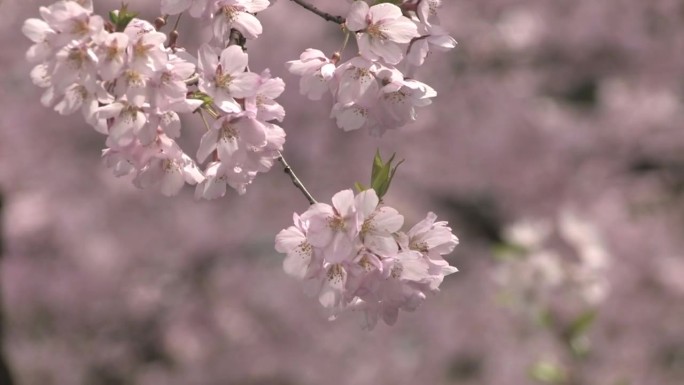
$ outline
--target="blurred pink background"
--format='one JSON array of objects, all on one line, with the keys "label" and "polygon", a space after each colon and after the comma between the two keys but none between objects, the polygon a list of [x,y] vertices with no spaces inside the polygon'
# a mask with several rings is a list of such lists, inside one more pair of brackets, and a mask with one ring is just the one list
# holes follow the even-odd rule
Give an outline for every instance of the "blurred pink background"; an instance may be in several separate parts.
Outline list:
[{"label": "blurred pink background", "polygon": [[[279,101],[287,110],[285,156],[318,201],[328,201],[335,192],[368,180],[374,149],[405,159],[386,201],[405,215],[407,224],[417,223],[430,210],[449,223],[462,242],[448,260],[461,270],[446,279],[439,294],[428,299],[416,313],[401,313],[397,325],[363,332],[353,314],[329,323],[315,300],[304,295],[300,283],[285,275],[273,246],[275,233],[291,224],[291,213],[304,211],[307,203],[279,167],[257,178],[243,197],[232,192],[217,201],[194,201],[190,187],[173,199],[133,187],[128,179],[116,179],[99,159],[105,138],[88,127],[78,113],[65,118],[39,104],[40,89],[32,85],[24,53],[31,43],[19,32],[23,22],[49,1],[3,0],[0,7],[0,192],[4,196],[2,281],[5,355],[18,385],[192,384],[301,385],[531,384],[527,369],[539,359],[551,359],[582,371],[586,385],[680,385],[684,383],[684,135],[684,3],[679,0],[518,0],[442,1],[441,22],[460,45],[450,53],[434,53],[416,75],[440,93],[432,105],[420,110],[417,122],[375,140],[362,131],[343,134],[329,118],[330,99],[315,103],[299,95],[298,79],[286,72],[283,64],[311,46],[331,53],[342,44],[340,29],[286,0],[279,0],[259,16],[265,33],[247,46],[252,72],[268,68],[289,85]],[[567,208],[591,222],[613,259],[606,278],[611,287],[589,336],[593,343],[590,359],[577,366],[545,331],[497,302],[498,287],[492,278],[497,262],[492,256],[506,226],[529,217],[554,220]],[[194,20],[183,18],[180,43],[193,51],[206,36]],[[185,149],[194,154],[202,129],[196,116],[185,116],[183,132]],[[346,1],[318,0],[313,3],[335,14],[345,14]],[[129,2],[147,18],[157,17],[157,1]],[[95,12],[104,16],[118,1],[95,1]]]}]

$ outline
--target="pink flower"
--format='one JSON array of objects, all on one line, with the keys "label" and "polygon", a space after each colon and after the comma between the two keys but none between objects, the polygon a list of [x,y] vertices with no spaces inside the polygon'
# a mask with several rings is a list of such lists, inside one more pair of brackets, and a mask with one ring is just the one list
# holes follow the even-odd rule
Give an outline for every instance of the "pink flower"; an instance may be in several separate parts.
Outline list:
[{"label": "pink flower", "polygon": [[314,249],[307,239],[308,221],[301,217],[295,213],[293,216],[294,225],[281,231],[276,237],[276,242],[275,247],[278,252],[288,254],[283,262],[283,266],[284,270],[287,274],[299,279],[303,279],[315,275],[322,267],[322,260],[318,253],[314,253]]},{"label": "pink flower", "polygon": [[127,51],[129,60],[128,64],[129,68],[148,76],[154,72],[163,69],[168,59],[168,54],[164,46],[166,35],[156,31],[150,23],[142,20],[135,19],[129,23],[124,32],[129,38],[129,44]]},{"label": "pink flower", "polygon": [[209,14],[208,0],[161,0],[161,14],[176,15],[188,10],[190,15],[193,17],[201,17]]},{"label": "pink flower", "polygon": [[349,105],[360,101],[365,98],[377,99],[377,94],[379,87],[376,78],[376,74],[383,67],[361,56],[357,56],[339,66],[335,72],[335,75],[339,82],[336,95],[336,101],[344,105]]},{"label": "pink flower", "polygon": [[216,149],[218,156],[222,162],[229,164],[241,164],[247,156],[247,152],[249,148],[259,148],[266,145],[266,129],[262,123],[254,119],[247,116],[244,114],[228,114],[215,121],[211,129],[203,135],[197,153],[197,158],[201,163]]},{"label": "pink flower", "polygon": [[192,159],[182,152],[179,154],[170,154],[163,152],[153,157],[145,168],[141,170],[133,181],[134,185],[141,188],[148,188],[152,186],[158,186],[162,194],[166,196],[171,196],[176,195],[185,184],[194,185],[203,181],[204,177]]},{"label": "pink flower", "polygon": [[456,46],[456,42],[442,27],[435,25],[425,25],[421,24],[419,27],[420,36],[412,40],[409,46],[407,54],[407,60],[411,65],[419,66],[423,64],[425,59],[429,53],[431,48],[440,51],[447,51],[454,48]]},{"label": "pink flower", "polygon": [[107,34],[98,46],[96,50],[99,61],[98,69],[101,78],[105,81],[109,81],[113,80],[122,74],[124,67],[127,62],[127,49],[129,42],[129,36],[123,33],[117,32],[115,33]]},{"label": "pink flower", "polygon": [[280,78],[272,78],[269,70],[264,70],[260,76],[257,88],[254,95],[250,96],[245,99],[245,110],[254,117],[262,121],[269,121],[273,120],[282,121],[285,116],[285,111],[282,105],[274,101],[284,91],[285,87],[284,81]]},{"label": "pink flower", "polygon": [[354,196],[352,190],[343,190],[332,197],[333,206],[322,203],[316,203],[309,208],[310,215],[309,220],[310,223],[308,237],[312,245],[323,249],[327,260],[333,263],[338,263],[354,257],[352,253],[354,244],[354,240],[358,233],[358,217],[356,211]]},{"label": "pink flower", "polygon": [[213,25],[214,37],[220,41],[227,39],[231,29],[237,29],[246,39],[256,39],[262,32],[262,26],[258,19],[252,14],[265,10],[269,5],[269,0],[220,0],[215,3],[217,10]]},{"label": "pink flower", "polygon": [[416,13],[419,19],[425,24],[430,25],[429,19],[432,17],[437,18],[437,10],[441,5],[442,0],[419,0],[416,9]]},{"label": "pink flower", "polygon": [[400,230],[405,219],[395,209],[388,206],[380,206],[378,197],[374,189],[368,189],[358,194],[355,199],[355,202],[358,212],[360,227],[359,237],[363,243],[369,250],[377,255],[385,257],[394,257],[398,252],[398,246],[395,239],[393,238],[393,234]]},{"label": "pink flower", "polygon": [[411,39],[418,36],[417,28],[414,22],[403,16],[400,8],[393,4],[383,3],[370,7],[363,1],[354,1],[346,18],[346,25],[349,30],[355,32],[360,54],[366,58],[374,61],[381,58],[390,64],[397,64],[403,59],[403,50],[401,44],[409,43]]},{"label": "pink flower", "polygon": [[245,72],[248,62],[248,55],[238,46],[230,46],[217,55],[216,49],[205,43],[200,49],[198,71],[201,76],[199,86],[200,90],[204,91],[214,99],[214,103],[222,110],[226,112],[241,112],[241,106],[236,102],[234,98],[244,98],[254,95],[259,85],[259,77],[256,73]]},{"label": "pink flower", "polygon": [[[457,270],[449,265],[440,255],[453,249],[455,237],[444,222],[434,222],[434,214],[430,213],[426,219],[410,230],[410,236],[399,231],[404,219],[395,209],[381,204],[374,190],[366,190],[354,196],[352,190],[345,190],[333,195],[333,206],[317,202],[301,215],[294,214],[294,225],[280,232],[276,238],[276,250],[287,255],[283,265],[288,274],[305,281],[318,297],[319,303],[331,313],[331,319],[347,309],[362,311],[366,318],[366,327],[371,328],[381,319],[388,324],[396,322],[399,310],[414,311],[428,294],[437,290],[445,276]],[[412,240],[422,248],[415,250],[409,246]],[[425,248],[421,242],[428,242]]]},{"label": "pink flower", "polygon": [[310,100],[320,100],[323,94],[330,89],[330,82],[335,72],[335,64],[328,59],[322,51],[316,49],[308,48],[300,55],[300,59],[286,62],[286,68],[292,73],[301,77],[300,82],[300,93],[307,96]]},{"label": "pink flower", "polygon": [[133,142],[141,129],[147,121],[146,115],[143,113],[142,106],[129,103],[125,100],[121,100],[111,104],[100,107],[95,114],[98,119],[111,119],[111,123],[109,129],[109,136],[107,140],[108,146],[125,146]]}]

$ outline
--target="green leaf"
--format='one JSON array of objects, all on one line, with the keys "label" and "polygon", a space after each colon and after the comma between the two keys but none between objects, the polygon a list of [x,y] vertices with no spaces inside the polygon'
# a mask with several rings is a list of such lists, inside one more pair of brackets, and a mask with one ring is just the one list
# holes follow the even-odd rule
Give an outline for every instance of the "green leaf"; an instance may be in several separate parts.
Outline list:
[{"label": "green leaf", "polygon": [[517,244],[513,243],[503,242],[499,242],[492,247],[492,255],[496,261],[503,262],[521,259],[527,256],[528,252],[527,248]]},{"label": "green leaf", "polygon": [[357,192],[361,192],[367,190],[368,188],[362,184],[356,181],[354,185],[357,191]]},{"label": "green leaf", "polygon": [[591,326],[595,320],[597,315],[597,311],[593,310],[588,310],[579,315],[570,325],[567,330],[566,334],[570,343],[572,340],[582,336],[586,334]]},{"label": "green leaf", "polygon": [[382,168],[384,164],[380,155],[379,149],[376,149],[376,154],[373,161],[371,176],[371,181],[373,181],[376,177],[378,173]]},{"label": "green leaf", "polygon": [[548,309],[542,309],[538,312],[537,317],[537,321],[539,325],[547,328],[551,328],[555,323],[554,317],[550,310]]},{"label": "green leaf", "polygon": [[213,103],[213,99],[207,94],[200,91],[196,91],[191,93],[188,97],[190,99],[195,99],[203,101],[203,105],[209,105]]},{"label": "green leaf", "polygon": [[117,10],[113,10],[109,12],[109,18],[112,24],[116,26],[118,23],[118,12]]},{"label": "green leaf", "polygon": [[529,371],[529,376],[533,379],[539,382],[547,384],[562,384],[567,380],[567,376],[564,369],[556,364],[546,361],[539,361],[535,363]]},{"label": "green leaf", "polygon": [[109,12],[109,17],[117,32],[123,32],[127,26],[138,14],[138,13],[128,11],[128,5],[122,2],[121,9]]},{"label": "green leaf", "polygon": [[391,164],[395,161],[396,154],[392,155],[387,162],[383,161],[379,151],[377,150],[374,158],[371,173],[371,180],[370,187],[375,190],[379,198],[382,198],[388,191],[397,169],[399,165],[403,163],[403,160],[399,161],[396,165]]}]

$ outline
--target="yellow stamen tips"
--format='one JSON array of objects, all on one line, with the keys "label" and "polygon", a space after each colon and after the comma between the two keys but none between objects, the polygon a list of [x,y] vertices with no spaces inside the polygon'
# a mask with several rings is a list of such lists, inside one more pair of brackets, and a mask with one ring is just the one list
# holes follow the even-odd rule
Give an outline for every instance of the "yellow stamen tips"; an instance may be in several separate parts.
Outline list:
[{"label": "yellow stamen tips", "polygon": [[409,248],[413,250],[419,251],[423,253],[427,253],[429,250],[429,248],[426,242],[412,242],[409,244]]},{"label": "yellow stamen tips", "polygon": [[73,34],[81,36],[85,36],[89,34],[90,30],[89,29],[89,25],[87,20],[81,20],[83,19],[79,20],[75,20],[73,21],[72,32]]},{"label": "yellow stamen tips", "polygon": [[235,7],[231,6],[224,6],[221,10],[221,11],[225,18],[229,21],[233,21],[236,17],[238,13],[238,11]]},{"label": "yellow stamen tips", "polygon": [[332,284],[338,284],[342,283],[344,275],[342,266],[338,264],[331,265],[327,272],[327,277],[328,281]]},{"label": "yellow stamen tips", "polygon": [[81,68],[88,58],[87,53],[83,50],[77,47],[76,48],[72,48],[69,52],[67,57],[70,64],[75,68]]},{"label": "yellow stamen tips", "polygon": [[388,93],[383,97],[389,101],[394,103],[398,103],[403,102],[406,97],[405,93],[401,91],[398,91],[394,92]]},{"label": "yellow stamen tips", "polygon": [[142,43],[142,39],[139,39],[133,47],[133,56],[137,58],[141,58],[147,56],[147,53],[149,49],[149,46]]},{"label": "yellow stamen tips", "polygon": [[112,61],[119,57],[121,57],[121,55],[123,51],[117,44],[119,42],[115,42],[111,45],[107,46],[106,51],[106,60],[108,61]]},{"label": "yellow stamen tips", "polygon": [[398,262],[392,267],[391,272],[391,277],[396,279],[400,278],[403,272],[403,266],[399,263]]},{"label": "yellow stamen tips", "polygon": [[167,173],[172,173],[176,172],[180,168],[178,164],[175,160],[169,159],[165,159],[163,162],[162,166],[163,170]]},{"label": "yellow stamen tips", "polygon": [[222,123],[219,134],[219,139],[228,141],[231,140],[238,138],[238,130],[228,121],[226,120]]},{"label": "yellow stamen tips", "polygon": [[386,35],[382,29],[381,27],[376,24],[372,24],[367,27],[366,31],[372,38],[379,39],[386,39]]},{"label": "yellow stamen tips", "polygon": [[230,84],[232,82],[233,78],[230,74],[217,73],[215,77],[215,82],[217,87],[220,88],[227,88]]},{"label": "yellow stamen tips", "polygon": [[369,272],[373,269],[373,265],[370,262],[366,255],[365,255],[359,260],[358,264],[366,271]]},{"label": "yellow stamen tips", "polygon": [[302,256],[311,256],[313,250],[312,245],[307,242],[308,241],[304,241],[298,245],[296,249],[298,254]]},{"label": "yellow stamen tips", "polygon": [[328,225],[332,230],[336,231],[340,231],[345,229],[345,224],[344,219],[339,216],[335,215],[335,216],[328,217],[327,221]]},{"label": "yellow stamen tips", "polygon": [[360,79],[363,81],[367,81],[369,77],[371,79],[371,75],[369,70],[364,68],[358,68],[357,66],[356,70],[352,76],[354,80],[358,80]]},{"label": "yellow stamen tips", "polygon": [[140,73],[134,70],[126,70],[125,72],[125,76],[126,80],[130,87],[131,86],[144,86],[144,79]]},{"label": "yellow stamen tips", "polygon": [[362,225],[360,233],[363,235],[367,234],[375,229],[373,222],[373,216],[372,216],[368,218],[367,218]]}]

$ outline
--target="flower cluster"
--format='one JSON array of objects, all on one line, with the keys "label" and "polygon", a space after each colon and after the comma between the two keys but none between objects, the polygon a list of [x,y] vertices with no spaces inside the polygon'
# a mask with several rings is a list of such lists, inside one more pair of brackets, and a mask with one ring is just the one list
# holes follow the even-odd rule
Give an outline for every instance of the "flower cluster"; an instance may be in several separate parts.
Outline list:
[{"label": "flower cluster", "polygon": [[579,217],[573,211],[562,211],[556,226],[540,221],[519,221],[505,230],[505,239],[512,247],[499,254],[505,260],[498,266],[494,276],[495,280],[504,291],[504,298],[523,310],[533,313],[539,310],[546,310],[555,303],[560,302],[556,299],[561,296],[565,305],[576,304],[582,307],[595,307],[605,299],[608,291],[607,272],[610,258],[594,226]]},{"label": "flower cluster", "polygon": [[[432,87],[409,76],[421,65],[431,50],[445,51],[454,48],[457,43],[437,23],[437,9],[442,3],[438,0],[406,0],[397,5],[387,2],[369,6],[365,1],[355,0],[351,4],[344,26],[348,32],[355,35],[358,47],[358,55],[339,65],[340,53],[335,53],[330,59],[320,50],[308,49],[296,60],[287,62],[288,71],[301,76],[300,92],[313,100],[319,100],[327,90],[331,93],[334,102],[331,113],[338,127],[346,131],[367,128],[372,135],[380,136],[388,129],[400,127],[416,119],[416,108],[429,105],[437,93]],[[399,64],[405,67],[404,73],[398,69]]]},{"label": "flower cluster", "polygon": [[365,326],[372,329],[380,318],[391,326],[396,320],[400,309],[412,311],[426,298],[426,294],[437,291],[445,276],[454,273],[457,269],[449,265],[443,256],[452,252],[458,242],[445,221],[437,222],[435,214],[431,213],[407,232],[400,232],[405,219],[396,210],[381,203],[374,189],[368,189],[356,195],[350,190],[341,191],[332,197],[332,205],[316,203],[301,215],[294,214],[294,225],[280,232],[276,238],[276,250],[287,255],[283,263],[286,273],[308,283],[324,307],[329,310],[333,318],[345,310],[359,310],[365,314]]},{"label": "flower cluster", "polygon": [[262,25],[259,21],[253,14],[265,10],[270,5],[269,0],[161,0],[161,13],[167,15],[176,15],[187,11],[192,17],[201,18],[211,23],[213,32],[213,36],[215,40],[220,42],[228,40],[232,29],[238,30],[245,39],[256,39],[263,31]]},{"label": "flower cluster", "polygon": [[[106,137],[103,159],[116,176],[129,175],[138,188],[157,188],[164,195],[176,195],[186,184],[195,185],[195,198],[213,199],[225,195],[228,185],[242,195],[258,173],[268,171],[281,155],[286,133],[277,123],[285,118],[284,108],[274,100],[284,92],[285,83],[265,70],[260,73],[250,72],[244,42],[259,37],[263,27],[253,14],[269,7],[269,0],[162,0],[161,9],[164,16],[151,23],[137,18],[124,7],[111,13],[109,22],[94,14],[91,0],[62,0],[40,9],[41,19],[27,19],[22,32],[34,42],[26,57],[35,66],[30,74],[34,83],[45,90],[40,102],[64,115],[80,110],[86,122]],[[396,210],[380,202],[396,171],[392,158],[385,164],[377,153],[373,167],[371,187],[356,195],[348,189],[333,196],[333,205],[314,203],[304,214],[294,216],[295,225],[279,233],[275,249],[288,255],[284,263],[285,272],[313,284],[321,303],[334,316],[347,309],[363,311],[369,329],[381,318],[389,325],[396,321],[399,309],[414,310],[430,292],[437,291],[445,276],[458,271],[442,258],[459,243],[445,222],[437,222],[433,213],[405,233],[400,231],[404,220]],[[436,1],[415,0],[396,5],[385,2],[371,7],[361,0],[353,2],[345,23],[346,33],[355,33],[360,54],[339,66],[339,54],[328,60],[322,52],[311,49],[287,65],[291,71],[302,75],[301,90],[313,99],[319,99],[329,89],[336,99],[331,113],[345,131],[366,127],[377,135],[415,119],[415,108],[429,104],[436,93],[432,88],[403,74],[396,66],[403,62],[409,67],[421,65],[431,46],[452,49],[455,43],[434,24]],[[162,33],[168,15],[186,13],[209,21],[213,28],[212,42],[202,44],[196,57],[177,45],[178,32]],[[206,126],[194,159],[175,142],[181,135],[181,113],[198,113]],[[311,203],[315,201],[292,173],[283,158],[282,163]]]},{"label": "flower cluster", "polygon": [[[74,1],[59,1],[48,7],[40,7],[41,19],[28,19],[23,26],[23,33],[35,43],[27,53],[27,59],[36,65],[30,74],[34,83],[46,89],[41,100],[44,105],[52,107],[61,114],[70,114],[80,109],[86,121],[99,132],[107,136],[103,158],[117,176],[132,175],[134,184],[140,188],[156,187],[165,195],[175,195],[186,184],[196,185],[196,196],[209,199],[224,195],[228,184],[242,194],[258,172],[268,171],[284,144],[285,132],[273,120],[281,121],[285,114],[283,108],[273,100],[284,91],[284,82],[278,78],[272,78],[267,70],[259,74],[246,72],[248,57],[239,46],[230,46],[223,50],[204,44],[200,50],[198,59],[167,41],[167,36],[149,22],[132,17],[120,31],[93,13],[92,4],[80,4]],[[193,158],[185,153],[175,141],[182,134],[179,114],[197,111],[202,105],[217,118],[203,137],[197,153],[198,161],[203,162],[212,154],[211,161],[202,172]],[[213,7],[255,9],[268,6],[268,1],[222,1],[213,2]],[[193,5],[192,12],[204,9],[203,2],[179,2],[166,1],[163,6],[181,10],[182,5]],[[190,87],[193,78],[198,79],[198,91]],[[251,19],[241,16],[240,10],[236,20]]]}]

